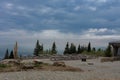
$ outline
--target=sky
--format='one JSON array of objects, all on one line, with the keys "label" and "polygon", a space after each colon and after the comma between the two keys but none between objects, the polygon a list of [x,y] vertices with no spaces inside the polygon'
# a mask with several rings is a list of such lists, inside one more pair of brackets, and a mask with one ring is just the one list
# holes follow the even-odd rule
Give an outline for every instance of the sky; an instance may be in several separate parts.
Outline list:
[{"label": "sky", "polygon": [[49,49],[54,41],[56,42],[57,48],[59,50],[63,50],[67,42],[73,43],[77,45],[80,44],[86,46],[90,41],[93,47],[106,47],[110,41],[116,41],[120,40],[120,0],[0,0],[0,51],[6,52],[5,51],[7,47],[10,51],[12,49],[16,41],[18,42],[19,47],[19,51],[28,53],[32,53],[33,50],[35,46],[36,41],[39,40],[40,44],[44,44],[45,49]]}]

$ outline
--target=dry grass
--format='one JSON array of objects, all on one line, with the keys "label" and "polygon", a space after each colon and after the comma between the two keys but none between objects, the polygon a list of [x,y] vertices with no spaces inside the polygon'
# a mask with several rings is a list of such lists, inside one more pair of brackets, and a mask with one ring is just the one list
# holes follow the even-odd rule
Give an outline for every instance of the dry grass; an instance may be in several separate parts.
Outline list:
[{"label": "dry grass", "polygon": [[83,72],[83,70],[82,69],[69,66],[64,67],[60,66],[55,66],[51,65],[47,66],[49,65],[46,66],[45,64],[44,66],[35,68],[40,70],[47,71],[64,71],[77,72]]},{"label": "dry grass", "polygon": [[[64,60],[66,67],[57,66],[53,66],[54,61],[45,60],[47,59],[39,60],[44,63],[36,63],[38,64],[34,66],[34,69],[26,69],[29,71],[26,71],[22,70],[24,71],[14,72],[10,72],[0,73],[0,80],[120,80],[120,75],[119,77],[120,69],[120,61],[108,62],[102,63],[100,62],[101,58],[97,59],[91,59],[86,61],[88,62],[83,62],[80,60],[73,60],[69,61],[65,61]],[[22,63],[29,63],[35,60],[28,60],[30,61],[26,60],[28,61],[22,61]],[[92,63],[94,64],[92,66],[91,62]],[[84,70],[83,72],[81,71]],[[90,64],[88,64],[89,62]],[[73,67],[70,67],[71,66]]]},{"label": "dry grass", "polygon": [[68,71],[75,72],[84,71],[79,68],[71,67],[64,64],[66,66],[57,66],[47,63],[42,63],[44,62],[38,63],[22,63],[18,65],[19,64],[14,64],[14,61],[13,63],[9,63],[8,65],[8,63],[3,65],[7,66],[5,67],[0,68],[0,72],[11,72],[22,71],[35,70],[48,71]]},{"label": "dry grass", "polygon": [[102,62],[113,62],[114,60],[114,58],[110,57],[104,57],[106,58],[102,58],[101,61]]},{"label": "dry grass", "polygon": [[6,66],[8,67],[0,68],[0,72],[13,72],[20,71],[21,70],[19,66]]},{"label": "dry grass", "polygon": [[111,62],[116,61],[120,61],[120,57],[103,57],[105,58],[101,58],[101,62]]}]

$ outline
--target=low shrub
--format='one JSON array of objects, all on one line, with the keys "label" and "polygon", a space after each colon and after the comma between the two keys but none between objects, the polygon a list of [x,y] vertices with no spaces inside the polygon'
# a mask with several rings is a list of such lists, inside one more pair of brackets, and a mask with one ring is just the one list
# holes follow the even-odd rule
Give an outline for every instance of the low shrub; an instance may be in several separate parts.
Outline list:
[{"label": "low shrub", "polygon": [[0,68],[6,68],[8,66],[5,64],[0,64]]},{"label": "low shrub", "polygon": [[66,67],[65,63],[63,62],[55,62],[54,61],[53,66],[59,66]]},{"label": "low shrub", "polygon": [[114,58],[108,57],[104,57],[106,58],[102,58],[101,61],[102,62],[113,62],[114,60]]}]

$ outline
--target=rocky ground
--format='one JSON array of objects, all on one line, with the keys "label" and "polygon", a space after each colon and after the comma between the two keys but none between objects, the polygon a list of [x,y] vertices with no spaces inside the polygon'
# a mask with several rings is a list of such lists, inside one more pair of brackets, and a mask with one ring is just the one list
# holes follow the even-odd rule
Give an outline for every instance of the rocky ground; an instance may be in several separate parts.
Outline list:
[{"label": "rocky ground", "polygon": [[[85,71],[83,72],[76,72],[60,71],[43,71],[31,70],[27,71],[13,72],[4,72],[0,73],[0,80],[120,80],[120,61],[110,62],[106,62],[102,63],[101,64],[100,59],[90,59],[92,60],[87,60],[87,62],[81,62],[81,60],[74,60],[68,61],[64,61],[66,65],[67,65],[80,68]],[[52,64],[53,62],[46,59],[42,59],[41,61],[45,62],[50,63]],[[30,59],[28,62],[31,61]]]}]

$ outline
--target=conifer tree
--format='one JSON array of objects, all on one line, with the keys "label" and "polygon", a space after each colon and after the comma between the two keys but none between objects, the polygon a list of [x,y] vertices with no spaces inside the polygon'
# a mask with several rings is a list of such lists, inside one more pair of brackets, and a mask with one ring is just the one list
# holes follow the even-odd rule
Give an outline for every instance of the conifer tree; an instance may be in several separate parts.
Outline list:
[{"label": "conifer tree", "polygon": [[9,59],[9,52],[7,48],[4,59]]},{"label": "conifer tree", "polygon": [[112,56],[111,49],[110,45],[109,44],[105,52],[105,57],[111,57]]},{"label": "conifer tree", "polygon": [[69,54],[70,50],[69,52],[69,42],[67,42],[64,52],[64,54]]},{"label": "conifer tree", "polygon": [[57,54],[56,46],[55,42],[53,42],[52,49],[51,50],[52,54]]},{"label": "conifer tree", "polygon": [[39,54],[43,54],[43,44],[41,45],[39,45]]},{"label": "conifer tree", "polygon": [[71,42],[70,50],[70,54],[76,53],[76,46],[72,43]]},{"label": "conifer tree", "polygon": [[43,51],[43,43],[41,46],[41,51]]},{"label": "conifer tree", "polygon": [[37,40],[36,46],[34,50],[34,55],[37,56],[39,55],[39,51],[40,45],[39,44],[39,40]]},{"label": "conifer tree", "polygon": [[88,50],[88,48],[84,46],[81,46],[81,53]]},{"label": "conifer tree", "polygon": [[81,48],[79,43],[77,52],[78,54],[81,53]]},{"label": "conifer tree", "polygon": [[9,59],[14,59],[13,49],[10,54]]},{"label": "conifer tree", "polygon": [[89,42],[87,51],[90,52],[91,52],[91,43]]}]

